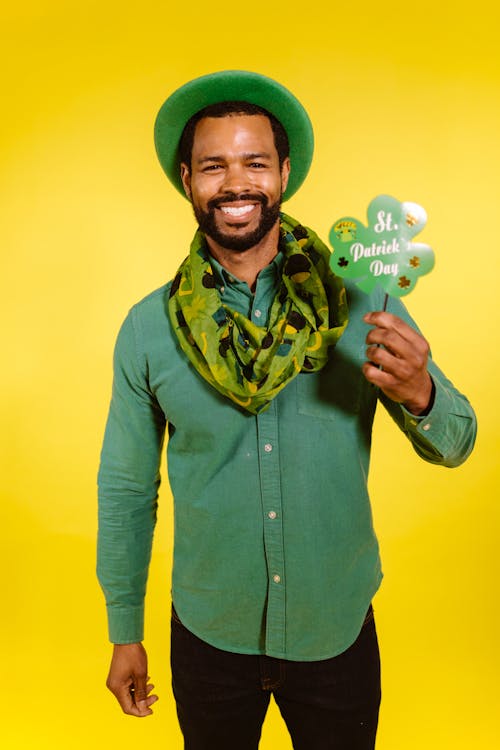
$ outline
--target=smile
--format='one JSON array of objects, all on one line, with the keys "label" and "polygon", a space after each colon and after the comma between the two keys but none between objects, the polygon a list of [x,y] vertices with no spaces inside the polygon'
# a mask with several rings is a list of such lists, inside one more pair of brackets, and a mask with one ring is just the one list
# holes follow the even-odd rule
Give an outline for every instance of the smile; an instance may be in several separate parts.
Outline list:
[{"label": "smile", "polygon": [[220,209],[224,214],[234,217],[239,217],[243,216],[247,214],[253,210],[256,204],[246,204],[248,205],[236,207],[232,206],[221,206]]}]

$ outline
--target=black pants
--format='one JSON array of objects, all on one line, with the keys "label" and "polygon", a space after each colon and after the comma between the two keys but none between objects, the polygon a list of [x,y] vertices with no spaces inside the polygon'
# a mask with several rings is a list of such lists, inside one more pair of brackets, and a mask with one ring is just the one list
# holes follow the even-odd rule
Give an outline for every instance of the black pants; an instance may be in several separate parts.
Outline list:
[{"label": "black pants", "polygon": [[370,607],[360,634],[354,644],[342,654],[330,659],[312,662],[295,662],[264,656],[235,654],[214,648],[195,636],[182,625],[174,610],[172,617],[172,643],[171,652],[173,689],[186,750],[257,750],[261,729],[272,692],[290,733],[295,750],[374,750],[380,700],[380,660],[373,611]]}]

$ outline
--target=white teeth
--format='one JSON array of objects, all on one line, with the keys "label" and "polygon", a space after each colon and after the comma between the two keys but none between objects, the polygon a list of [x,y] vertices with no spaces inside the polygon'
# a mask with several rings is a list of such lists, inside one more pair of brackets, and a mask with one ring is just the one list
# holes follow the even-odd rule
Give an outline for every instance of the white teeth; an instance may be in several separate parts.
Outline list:
[{"label": "white teeth", "polygon": [[222,206],[221,209],[223,213],[228,214],[232,216],[241,216],[246,214],[250,212],[254,208],[254,204],[252,204],[240,207]]}]

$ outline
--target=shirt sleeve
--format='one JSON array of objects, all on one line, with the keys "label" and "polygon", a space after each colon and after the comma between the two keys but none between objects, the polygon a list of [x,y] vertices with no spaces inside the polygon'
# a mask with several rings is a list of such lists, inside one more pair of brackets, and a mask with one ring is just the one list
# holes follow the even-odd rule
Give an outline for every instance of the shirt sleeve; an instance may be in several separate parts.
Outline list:
[{"label": "shirt sleeve", "polygon": [[[393,401],[380,392],[379,398],[392,417],[411,442],[416,452],[426,461],[448,467],[456,467],[463,463],[470,454],[475,442],[477,427],[475,414],[467,398],[456,389],[430,357],[428,365],[428,370],[434,385],[432,406],[425,416],[414,416],[400,404]],[[391,300],[388,310],[401,318],[415,329],[419,330],[402,303],[398,300]]]},{"label": "shirt sleeve", "polygon": [[114,356],[114,372],[112,396],[101,455],[98,479],[99,520],[97,564],[97,574],[106,599],[110,640],[114,643],[131,643],[141,641],[144,635],[144,602],[156,515],[158,491],[160,482],[159,468],[166,421],[163,413],[148,384],[146,357],[141,349],[137,311],[133,308],[124,323],[118,336]]}]

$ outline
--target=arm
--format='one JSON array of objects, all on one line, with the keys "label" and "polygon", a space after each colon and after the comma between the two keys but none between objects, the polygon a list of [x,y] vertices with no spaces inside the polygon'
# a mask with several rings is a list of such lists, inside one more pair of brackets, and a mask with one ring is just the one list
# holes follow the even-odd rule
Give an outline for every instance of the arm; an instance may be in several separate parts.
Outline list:
[{"label": "arm", "polygon": [[106,599],[110,640],[116,645],[107,685],[117,697],[123,709],[132,708],[128,713],[134,713],[140,709],[151,713],[148,705],[138,706],[134,700],[146,700],[142,697],[147,689],[147,662],[145,652],[139,642],[143,640],[144,601],[156,514],[158,489],[160,481],[159,466],[165,428],[165,418],[148,385],[146,359],[142,351],[136,312],[132,310],[123,325],[118,337],[115,350],[113,391],[102,451],[98,480],[99,490],[99,525],[97,574]]},{"label": "arm", "polygon": [[427,461],[450,467],[457,466],[465,460],[473,448],[476,432],[476,422],[474,413],[467,399],[456,390],[430,358],[429,346],[418,330],[401,303],[392,301],[396,314],[385,312],[368,313],[364,321],[375,326],[367,335],[367,361],[363,367],[363,371],[368,381],[380,388],[380,399],[395,421],[411,441],[416,452]]}]

